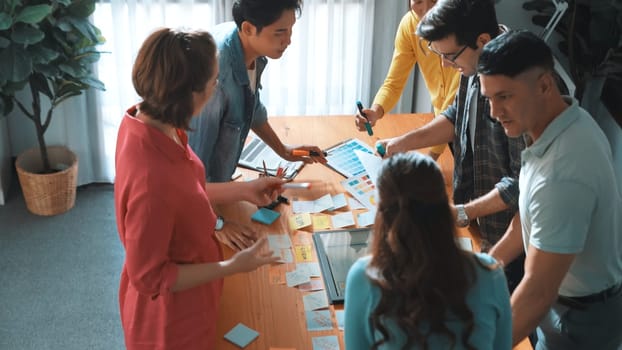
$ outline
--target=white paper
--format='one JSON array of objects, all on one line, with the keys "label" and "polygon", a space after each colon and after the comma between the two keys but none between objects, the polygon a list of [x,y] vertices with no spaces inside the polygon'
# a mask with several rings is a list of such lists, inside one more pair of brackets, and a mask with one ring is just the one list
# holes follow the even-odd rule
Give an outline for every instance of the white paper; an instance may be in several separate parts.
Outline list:
[{"label": "white paper", "polygon": [[312,292],[308,294],[303,296],[304,310],[308,311],[325,308],[329,308],[329,303],[325,291],[318,291],[316,292]]},{"label": "white paper", "polygon": [[377,187],[377,180],[380,170],[382,163],[382,158],[373,154],[370,154],[366,152],[355,150],[354,152],[361,162],[366,172],[369,176],[371,180],[375,187]]},{"label": "white paper", "polygon": [[310,277],[304,272],[297,269],[296,270],[288,272],[286,272],[286,278],[287,286],[289,287],[293,287],[301,284],[310,282]]}]

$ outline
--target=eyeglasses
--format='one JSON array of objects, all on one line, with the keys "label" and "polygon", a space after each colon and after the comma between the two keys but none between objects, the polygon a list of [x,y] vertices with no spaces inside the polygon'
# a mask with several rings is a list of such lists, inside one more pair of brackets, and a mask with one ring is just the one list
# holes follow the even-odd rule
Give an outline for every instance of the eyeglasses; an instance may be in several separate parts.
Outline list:
[{"label": "eyeglasses", "polygon": [[463,53],[468,46],[469,45],[464,45],[460,50],[453,54],[449,54],[441,53],[434,49],[431,45],[432,42],[428,42],[427,46],[430,51],[438,55],[443,59],[447,60],[453,64],[455,64],[456,59]]}]

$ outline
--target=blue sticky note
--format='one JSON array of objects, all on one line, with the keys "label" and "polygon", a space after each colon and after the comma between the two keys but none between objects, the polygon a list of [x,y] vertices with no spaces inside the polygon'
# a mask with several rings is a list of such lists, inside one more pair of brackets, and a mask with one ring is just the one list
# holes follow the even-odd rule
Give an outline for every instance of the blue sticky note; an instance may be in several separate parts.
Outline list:
[{"label": "blue sticky note", "polygon": [[309,331],[313,331],[332,330],[333,328],[330,312],[329,310],[321,310],[319,311],[307,311],[305,312],[307,324],[307,328]]},{"label": "blue sticky note", "polygon": [[251,217],[252,220],[268,225],[272,224],[280,215],[280,213],[266,208],[260,208],[259,210],[254,213]]},{"label": "blue sticky note", "polygon": [[316,350],[338,350],[340,349],[337,336],[323,336],[319,337],[313,337],[312,340],[313,349]]},{"label": "blue sticky note", "polygon": [[224,335],[224,338],[233,343],[241,348],[244,348],[256,338],[258,337],[259,333],[252,329],[246,326],[239,322],[234,328]]}]

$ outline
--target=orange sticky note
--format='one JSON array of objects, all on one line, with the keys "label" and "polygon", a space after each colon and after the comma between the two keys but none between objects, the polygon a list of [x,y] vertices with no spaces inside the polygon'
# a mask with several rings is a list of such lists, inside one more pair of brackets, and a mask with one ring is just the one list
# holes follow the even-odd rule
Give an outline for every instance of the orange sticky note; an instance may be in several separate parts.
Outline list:
[{"label": "orange sticky note", "polygon": [[272,265],[274,266],[270,266],[269,273],[269,280],[271,285],[285,284],[286,280],[285,276],[286,270],[286,265]]},{"label": "orange sticky note", "polygon": [[291,238],[292,244],[297,245],[311,245],[312,243],[312,235],[309,233],[302,231],[298,231],[294,233],[294,234]]}]

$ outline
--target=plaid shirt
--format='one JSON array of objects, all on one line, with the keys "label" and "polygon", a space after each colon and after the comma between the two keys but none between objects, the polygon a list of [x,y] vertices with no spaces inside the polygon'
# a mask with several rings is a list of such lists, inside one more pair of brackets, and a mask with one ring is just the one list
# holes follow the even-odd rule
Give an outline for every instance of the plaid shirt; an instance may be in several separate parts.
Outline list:
[{"label": "plaid shirt", "polygon": [[[446,109],[442,114],[450,120],[455,126],[455,134],[453,143],[454,165],[453,191],[454,203],[458,204],[470,201],[486,194],[494,188],[498,189],[503,200],[510,208],[478,219],[480,231],[484,239],[493,244],[502,237],[517,209],[519,193],[518,180],[520,169],[520,155],[525,146],[524,138],[507,138],[502,125],[491,117],[488,99],[481,95],[479,77],[474,77],[473,81],[469,87],[469,78],[462,76],[457,94],[453,104]],[[469,108],[476,108],[475,113],[476,119],[475,124],[474,151],[471,146],[469,127]],[[475,106],[470,106],[470,97],[472,93],[477,94]]]}]

